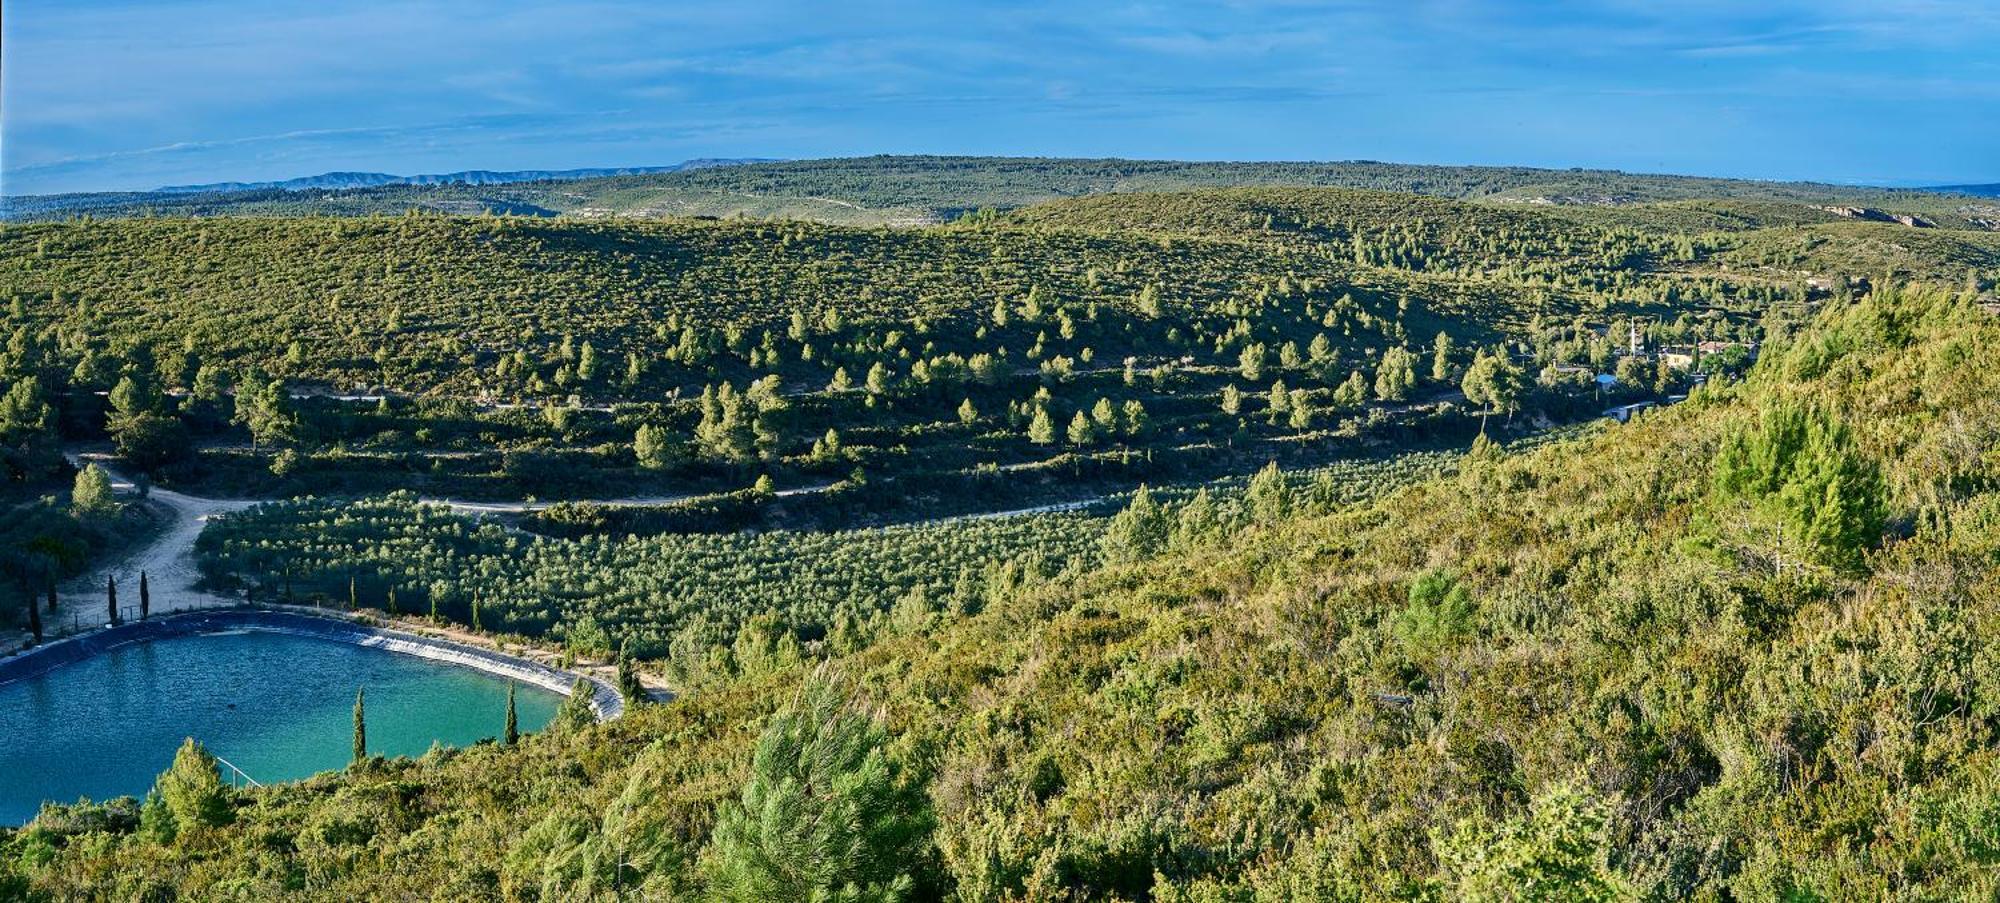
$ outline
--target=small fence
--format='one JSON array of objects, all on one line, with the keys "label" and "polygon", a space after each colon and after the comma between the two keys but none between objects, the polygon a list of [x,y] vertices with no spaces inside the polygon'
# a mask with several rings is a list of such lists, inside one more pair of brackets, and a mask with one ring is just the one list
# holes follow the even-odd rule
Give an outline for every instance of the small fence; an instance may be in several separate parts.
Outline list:
[{"label": "small fence", "polygon": [[219,755],[215,755],[211,750],[211,754],[217,762],[227,769],[227,775],[232,786],[243,787],[259,787],[263,786],[240,768]]},{"label": "small fence", "polygon": [[[92,606],[88,603],[72,600],[64,601],[56,611],[49,611],[40,599],[35,604],[44,606],[37,612],[42,625],[42,644],[104,628],[113,624],[108,605]],[[119,605],[117,623],[121,624],[145,620],[138,605]],[[31,638],[15,651],[36,645]],[[24,623],[17,626],[24,632],[30,631],[29,625]],[[165,612],[151,611],[150,616],[157,616]]]}]

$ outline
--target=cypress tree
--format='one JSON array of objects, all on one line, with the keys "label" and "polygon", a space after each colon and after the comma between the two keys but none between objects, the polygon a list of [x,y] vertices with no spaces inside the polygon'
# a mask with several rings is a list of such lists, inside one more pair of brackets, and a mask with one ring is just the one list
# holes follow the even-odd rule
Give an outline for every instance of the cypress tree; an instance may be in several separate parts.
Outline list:
[{"label": "cypress tree", "polygon": [[55,580],[52,573],[47,584],[47,611],[53,613],[57,611],[58,601],[58,595]]},{"label": "cypress tree", "polygon": [[353,713],[352,761],[355,766],[365,762],[367,758],[366,745],[365,710],[365,688],[358,688]]},{"label": "cypress tree", "polygon": [[142,570],[140,577],[139,589],[140,611],[141,621],[148,618],[150,610],[150,596],[148,575]]},{"label": "cypress tree", "polygon": [[354,611],[359,609],[358,600],[357,585],[355,576],[350,574],[348,593],[348,611]]},{"label": "cypress tree", "polygon": [[480,598],[479,593],[475,590],[472,597],[470,605],[470,624],[473,631],[478,632],[482,631],[480,612]]},{"label": "cypress tree", "polygon": [[30,626],[34,641],[37,645],[43,641],[43,626],[38,605],[30,598],[27,606]]},{"label": "cypress tree", "polygon": [[109,623],[115,626],[120,623],[115,578],[111,575],[107,575],[107,603],[109,615]]},{"label": "cypress tree", "polygon": [[392,586],[387,590],[385,604],[387,612],[391,615],[398,615],[399,611],[396,598],[396,589]]},{"label": "cypress tree", "polygon": [[503,740],[506,746],[512,746],[517,744],[519,737],[516,703],[516,685],[510,681],[508,689]]},{"label": "cypress tree", "polygon": [[626,707],[636,707],[646,701],[646,695],[642,683],[637,674],[631,655],[621,652],[618,663],[617,678],[617,687]]}]

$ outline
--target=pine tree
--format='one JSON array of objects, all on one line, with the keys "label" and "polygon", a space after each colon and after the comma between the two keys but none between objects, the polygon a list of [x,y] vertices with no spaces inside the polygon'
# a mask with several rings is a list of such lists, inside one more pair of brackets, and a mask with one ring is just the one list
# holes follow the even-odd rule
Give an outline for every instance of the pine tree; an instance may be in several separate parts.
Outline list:
[{"label": "pine tree", "polygon": [[1270,523],[1279,520],[1292,509],[1292,493],[1287,477],[1278,467],[1275,462],[1271,462],[1251,479],[1246,490],[1245,499],[1254,518],[1259,522]]},{"label": "pine tree", "polygon": [[1453,339],[1448,333],[1440,331],[1435,340],[1430,378],[1441,383],[1450,383],[1455,373],[1453,358],[1455,352]]},{"label": "pine tree", "polygon": [[230,791],[221,781],[216,758],[191,737],[184,740],[168,770],[158,777],[153,789],[171,816],[174,833],[182,834],[196,829],[226,825],[234,820]]},{"label": "pine tree", "polygon": [[1166,546],[1172,527],[1172,518],[1164,508],[1157,503],[1148,487],[1142,484],[1134,493],[1126,508],[1109,520],[1101,545],[1106,560],[1115,563],[1142,561],[1156,554]]},{"label": "pine tree", "polygon": [[1109,399],[1101,396],[1092,408],[1090,416],[1094,426],[1100,433],[1109,434],[1116,432],[1118,424],[1117,411]]},{"label": "pine tree", "polygon": [[1126,435],[1136,437],[1144,435],[1150,426],[1150,419],[1142,402],[1137,399],[1129,399],[1124,403],[1122,411],[1123,430]]},{"label": "pine tree", "polygon": [[580,729],[595,723],[596,717],[591,701],[596,691],[596,685],[586,678],[579,676],[550,722],[550,730],[567,731]]},{"label": "pine tree", "polygon": [[1028,429],[1028,437],[1031,442],[1038,445],[1052,445],[1055,441],[1055,430],[1052,420],[1046,408],[1037,406]]},{"label": "pine tree", "polygon": [[1377,398],[1386,401],[1399,402],[1405,400],[1416,379],[1414,370],[1415,356],[1405,348],[1395,347],[1385,351],[1380,362],[1374,387]]},{"label": "pine tree", "polygon": [[518,743],[519,735],[516,702],[516,685],[510,681],[507,694],[503,743],[508,746],[513,746]]},{"label": "pine tree", "polygon": [[1264,373],[1267,355],[1267,348],[1262,343],[1252,343],[1245,346],[1240,352],[1238,370],[1240,374],[1245,380],[1253,382],[1260,381]]},{"label": "pine tree", "polygon": [[1860,452],[1847,428],[1824,411],[1787,404],[1767,410],[1759,422],[1728,437],[1716,454],[1713,480],[1717,502],[1745,507],[1753,517],[1777,528],[1778,546],[1775,552],[1780,569],[1784,566],[1788,545],[1803,547],[1803,557],[1830,568],[1851,573],[1864,569],[1866,551],[1880,540],[1886,519],[1885,486],[1879,466]]},{"label": "pine tree", "polygon": [[1187,548],[1198,544],[1216,535],[1221,528],[1221,516],[1207,487],[1203,487],[1181,508],[1176,517],[1170,543],[1176,548]]},{"label": "pine tree", "polygon": [[737,799],[725,803],[713,830],[713,888],[723,900],[741,901],[848,899],[891,900],[911,896],[916,880],[911,868],[922,860],[932,823],[927,797],[902,777],[885,752],[889,736],[875,719],[859,711],[834,681],[817,675],[788,707],[773,717],[758,740],[750,776]]},{"label": "pine tree", "polygon": [[367,761],[367,743],[365,721],[365,688],[359,688],[352,713],[353,732],[352,743],[352,765],[359,766]]},{"label": "pine tree", "polygon": [[1311,429],[1314,422],[1315,413],[1305,390],[1295,389],[1290,392],[1287,408],[1289,415],[1289,425],[1292,429],[1302,431]]},{"label": "pine tree", "polygon": [[887,394],[891,387],[892,376],[890,370],[878,361],[872,364],[865,377],[865,389],[870,395],[879,396]]},{"label": "pine tree", "polygon": [[140,807],[139,824],[140,834],[155,843],[163,845],[172,843],[176,839],[178,832],[173,812],[167,805],[159,789],[149,789]]},{"label": "pine tree", "polygon": [[1239,414],[1241,409],[1242,392],[1232,384],[1226,384],[1221,391],[1220,400],[1220,407],[1223,412],[1233,416]]},{"label": "pine tree", "polygon": [[1095,430],[1090,419],[1081,411],[1076,411],[1067,429],[1067,439],[1071,445],[1081,447],[1091,444],[1095,437]]},{"label": "pine tree", "polygon": [[71,507],[74,512],[85,517],[105,515],[115,511],[117,506],[108,472],[92,462],[77,473],[72,490]]},{"label": "pine tree", "polygon": [[645,469],[654,470],[665,468],[671,463],[671,447],[667,432],[663,427],[650,423],[642,425],[637,429],[634,440],[634,451],[638,464]]},{"label": "pine tree", "polygon": [[965,398],[957,410],[957,416],[962,424],[969,426],[976,422],[980,415],[970,398]]}]

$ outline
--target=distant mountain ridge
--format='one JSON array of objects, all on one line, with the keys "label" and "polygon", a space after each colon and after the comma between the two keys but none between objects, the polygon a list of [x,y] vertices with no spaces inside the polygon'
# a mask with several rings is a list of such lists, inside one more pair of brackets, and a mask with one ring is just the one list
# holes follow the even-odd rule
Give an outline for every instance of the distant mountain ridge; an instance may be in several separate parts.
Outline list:
[{"label": "distant mountain ridge", "polygon": [[1955,193],[1987,197],[2000,197],[2000,183],[1950,185],[1933,187],[1925,190],[1941,192]]},{"label": "distant mountain ridge", "polygon": [[675,172],[684,170],[774,161],[770,158],[743,158],[739,159],[701,158],[668,165],[652,166],[500,171],[474,170],[406,176],[372,172],[332,172],[283,180],[254,182],[226,182],[159,187],[152,192],[162,194],[189,194],[265,190],[336,190],[378,187],[388,185],[435,185],[454,184],[489,185],[537,181],[562,181]]}]

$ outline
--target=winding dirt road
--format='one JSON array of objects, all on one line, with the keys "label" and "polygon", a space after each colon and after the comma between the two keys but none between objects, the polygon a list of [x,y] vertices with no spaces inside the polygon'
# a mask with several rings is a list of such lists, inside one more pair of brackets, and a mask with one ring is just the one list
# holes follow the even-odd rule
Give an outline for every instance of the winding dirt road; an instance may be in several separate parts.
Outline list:
[{"label": "winding dirt road", "polygon": [[[664,506],[709,496],[715,493],[699,493],[673,495],[624,497],[608,499],[571,499],[511,502],[486,502],[438,497],[420,497],[419,501],[426,504],[442,505],[460,514],[513,514],[537,512],[564,504],[591,505],[611,508]],[[775,497],[788,497],[813,494],[829,490],[833,484],[825,483],[777,490],[772,493]]]},{"label": "winding dirt road", "polygon": [[[146,497],[168,513],[167,524],[156,538],[119,560],[59,587],[60,610],[55,617],[65,634],[75,628],[101,625],[108,617],[105,590],[106,576],[116,578],[121,608],[137,609],[140,574],[147,576],[153,613],[235,604],[236,600],[196,588],[201,576],[196,565],[195,542],[210,520],[242,511],[266,500],[205,498],[151,486]],[[447,498],[421,498],[424,503],[441,505],[461,514],[519,514],[545,510],[564,501],[613,507],[641,507],[673,504],[701,496],[683,495],[517,502],[486,502]],[[113,466],[110,454],[74,451],[66,455],[76,468],[95,463],[109,474],[115,491],[130,498],[138,493],[135,483]],[[832,484],[818,484],[775,491],[782,498],[826,491]]]},{"label": "winding dirt road", "polygon": [[[163,612],[233,604],[234,600],[195,588],[201,576],[195,565],[194,543],[210,519],[237,512],[257,504],[257,500],[231,500],[202,498],[153,487],[146,496],[168,511],[169,519],[159,536],[123,559],[59,588],[60,610],[54,618],[66,628],[104,623],[107,618],[105,579],[108,575],[117,579],[120,607],[137,608],[141,572],[147,576],[152,612]],[[111,474],[113,489],[121,494],[136,495],[136,485],[108,465],[109,456],[98,453],[72,453],[67,456],[78,467],[94,462]]]}]

